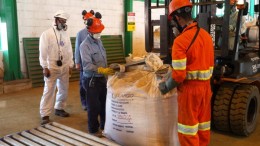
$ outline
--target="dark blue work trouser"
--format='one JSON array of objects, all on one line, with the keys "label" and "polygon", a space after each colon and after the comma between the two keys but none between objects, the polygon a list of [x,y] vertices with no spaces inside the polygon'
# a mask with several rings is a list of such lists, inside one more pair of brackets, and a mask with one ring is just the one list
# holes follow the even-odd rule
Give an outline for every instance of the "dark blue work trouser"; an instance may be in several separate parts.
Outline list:
[{"label": "dark blue work trouser", "polygon": [[[83,77],[83,86],[85,90],[87,95],[88,119],[88,129],[90,133],[94,133],[98,131],[99,127],[103,130],[105,125],[105,110],[107,89],[106,86],[106,78],[104,77],[94,77],[94,84],[93,86],[89,86],[91,78],[89,78]],[[100,122],[99,124],[98,117],[99,115],[100,117]]]},{"label": "dark blue work trouser", "polygon": [[86,92],[83,86],[83,76],[84,78],[83,74],[83,70],[80,70],[80,98],[82,107],[85,111],[87,108],[87,102],[86,104],[87,100],[86,102],[87,95],[86,97]]}]

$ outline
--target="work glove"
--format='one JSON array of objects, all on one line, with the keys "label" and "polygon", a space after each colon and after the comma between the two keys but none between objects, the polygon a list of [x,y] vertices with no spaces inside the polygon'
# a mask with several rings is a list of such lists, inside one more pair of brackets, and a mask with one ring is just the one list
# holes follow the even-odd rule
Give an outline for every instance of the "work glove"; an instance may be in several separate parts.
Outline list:
[{"label": "work glove", "polygon": [[98,74],[109,75],[110,75],[114,74],[114,70],[110,68],[106,68],[100,67],[98,69]]},{"label": "work glove", "polygon": [[43,75],[48,78],[49,76],[50,78],[50,70],[48,68],[44,68],[43,71]]},{"label": "work glove", "polygon": [[173,77],[169,77],[167,80],[160,83],[159,84],[159,90],[160,90],[162,94],[166,94],[167,93],[171,90],[179,85],[180,84],[171,78]]}]

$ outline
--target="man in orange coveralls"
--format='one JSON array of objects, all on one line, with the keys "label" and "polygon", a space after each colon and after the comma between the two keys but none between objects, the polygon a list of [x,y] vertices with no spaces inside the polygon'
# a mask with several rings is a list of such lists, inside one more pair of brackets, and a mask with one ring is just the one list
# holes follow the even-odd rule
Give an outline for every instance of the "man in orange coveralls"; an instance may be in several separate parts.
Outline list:
[{"label": "man in orange coveralls", "polygon": [[198,23],[193,21],[191,15],[192,5],[189,0],[172,0],[169,5],[169,15],[181,28],[181,33],[174,41],[172,49],[172,66],[173,68],[171,77],[165,81],[159,84],[159,88],[163,95],[177,86],[178,92],[178,135],[181,146],[205,146],[209,144],[210,140],[210,130],[211,108],[210,106],[212,93],[210,83],[210,79],[212,75],[214,63],[214,52],[212,38],[204,29],[198,27]]}]

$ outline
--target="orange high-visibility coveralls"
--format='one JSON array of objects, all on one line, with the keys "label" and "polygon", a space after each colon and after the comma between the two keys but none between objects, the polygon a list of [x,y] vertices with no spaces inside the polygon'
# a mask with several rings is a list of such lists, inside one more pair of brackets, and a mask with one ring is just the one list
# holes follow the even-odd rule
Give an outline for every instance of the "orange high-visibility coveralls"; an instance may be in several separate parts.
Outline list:
[{"label": "orange high-visibility coveralls", "polygon": [[193,39],[198,28],[196,22],[191,23],[193,24],[188,25],[178,37],[174,40],[174,44],[172,50],[172,64],[173,68],[172,77],[175,81],[181,83],[178,87],[178,133],[179,139],[181,146],[204,146],[209,144],[210,138],[211,99],[212,93],[210,83],[210,79],[212,75],[214,63],[214,52],[212,39],[210,35],[205,30],[201,28],[194,42],[188,50],[187,50]]}]

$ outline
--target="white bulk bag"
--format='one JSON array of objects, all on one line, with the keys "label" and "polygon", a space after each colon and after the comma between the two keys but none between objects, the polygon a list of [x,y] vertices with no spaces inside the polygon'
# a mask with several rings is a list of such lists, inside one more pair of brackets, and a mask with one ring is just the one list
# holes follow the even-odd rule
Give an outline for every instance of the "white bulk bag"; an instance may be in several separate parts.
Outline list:
[{"label": "white bulk bag", "polygon": [[154,72],[151,72],[139,70],[136,70],[119,75],[116,75],[109,77],[107,85],[106,116],[106,120],[104,132],[105,136],[124,146],[165,146],[178,145],[177,128],[177,98],[176,89],[173,90],[165,95],[161,94],[158,88],[159,81]]}]

